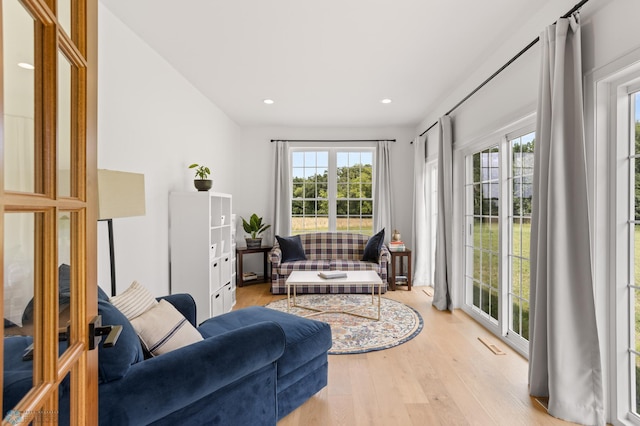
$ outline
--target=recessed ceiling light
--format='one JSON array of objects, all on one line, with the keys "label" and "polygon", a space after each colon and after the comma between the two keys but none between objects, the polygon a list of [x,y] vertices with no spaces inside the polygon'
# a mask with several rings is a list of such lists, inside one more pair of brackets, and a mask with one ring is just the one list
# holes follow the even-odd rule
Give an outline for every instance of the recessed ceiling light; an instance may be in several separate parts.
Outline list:
[{"label": "recessed ceiling light", "polygon": [[264,103],[269,105],[274,104],[274,100],[270,99],[264,99],[263,101]]},{"label": "recessed ceiling light", "polygon": [[18,63],[18,66],[24,69],[33,70],[35,68],[32,64],[23,62],[19,62],[21,63]]},{"label": "recessed ceiling light", "polygon": [[388,104],[392,102],[392,100],[388,98],[385,98],[380,101],[380,102],[384,104]]}]

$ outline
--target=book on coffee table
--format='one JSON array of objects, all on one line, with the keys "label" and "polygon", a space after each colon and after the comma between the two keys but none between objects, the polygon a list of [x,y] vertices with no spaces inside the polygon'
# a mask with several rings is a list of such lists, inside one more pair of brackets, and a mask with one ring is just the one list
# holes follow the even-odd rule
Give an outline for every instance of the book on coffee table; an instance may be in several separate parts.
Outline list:
[{"label": "book on coffee table", "polygon": [[346,278],[348,274],[344,271],[323,271],[318,273],[318,276],[325,279]]}]

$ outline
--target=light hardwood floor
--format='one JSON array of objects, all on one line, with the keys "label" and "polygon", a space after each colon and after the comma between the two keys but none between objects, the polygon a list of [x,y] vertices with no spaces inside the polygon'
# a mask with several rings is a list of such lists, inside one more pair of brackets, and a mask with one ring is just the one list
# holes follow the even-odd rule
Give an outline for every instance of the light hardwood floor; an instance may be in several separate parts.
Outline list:
[{"label": "light hardwood floor", "polygon": [[[450,313],[441,312],[432,307],[430,298],[420,286],[409,291],[404,287],[394,292],[387,292],[384,297],[400,301],[416,309],[424,319],[424,328],[417,337],[399,346],[386,350],[354,355],[329,355],[328,386],[279,422],[278,426],[378,425],[382,426],[431,425],[564,425],[571,424],[552,417],[528,394],[527,375],[528,364],[526,360],[488,332],[460,310]],[[257,284],[237,289],[237,303],[235,309],[253,305],[262,305],[284,297],[271,295],[268,284]],[[487,338],[507,354],[495,356],[477,337]]]}]

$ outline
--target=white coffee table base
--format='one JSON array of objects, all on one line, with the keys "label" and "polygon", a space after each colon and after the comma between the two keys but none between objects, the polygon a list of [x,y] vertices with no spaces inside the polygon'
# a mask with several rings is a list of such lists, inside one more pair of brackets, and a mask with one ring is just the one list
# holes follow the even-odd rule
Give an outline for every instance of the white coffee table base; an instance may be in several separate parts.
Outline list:
[{"label": "white coffee table base", "polygon": [[[381,316],[380,311],[382,281],[376,272],[372,271],[347,271],[347,277],[341,278],[325,279],[319,276],[317,271],[293,271],[288,278],[286,282],[287,290],[287,310],[290,311],[291,307],[296,307],[309,310],[314,312],[304,316],[309,317],[322,314],[333,313],[341,313],[359,317],[379,321]],[[315,286],[319,285],[336,286],[346,285],[344,284],[365,284],[371,286],[371,290],[372,306],[375,306],[375,288],[378,287],[377,308],[377,316],[370,316],[356,312],[361,307],[355,307],[350,309],[328,310],[297,304],[297,288],[303,286]],[[291,291],[293,287],[293,296]]]}]

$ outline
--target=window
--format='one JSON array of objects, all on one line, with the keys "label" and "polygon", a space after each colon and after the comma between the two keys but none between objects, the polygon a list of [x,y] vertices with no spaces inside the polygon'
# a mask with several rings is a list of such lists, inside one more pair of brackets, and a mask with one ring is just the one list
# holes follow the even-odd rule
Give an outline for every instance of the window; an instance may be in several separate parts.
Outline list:
[{"label": "window", "polygon": [[335,148],[322,150],[314,149],[307,150],[299,149],[292,149],[292,165],[291,234],[328,231],[346,231],[369,235],[373,235],[373,183],[374,149],[362,149],[356,150]]},{"label": "window", "polygon": [[492,136],[485,140],[481,150],[472,149],[466,156],[465,197],[465,238],[464,242],[465,258],[465,310],[494,333],[502,337],[525,356],[528,352],[529,283],[530,257],[529,253],[530,235],[535,133],[531,124],[512,133]]}]

